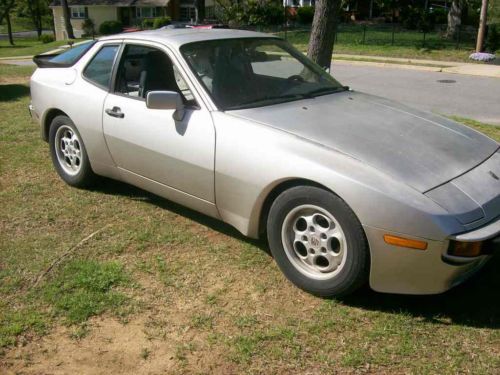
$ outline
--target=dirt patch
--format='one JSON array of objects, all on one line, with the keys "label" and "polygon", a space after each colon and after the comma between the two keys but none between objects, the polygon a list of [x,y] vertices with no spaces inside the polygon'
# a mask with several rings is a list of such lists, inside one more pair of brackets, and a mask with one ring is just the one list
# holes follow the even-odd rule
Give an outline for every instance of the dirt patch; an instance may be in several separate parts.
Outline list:
[{"label": "dirt patch", "polygon": [[144,321],[136,320],[123,324],[113,319],[95,319],[90,322],[91,330],[88,336],[80,340],[71,338],[72,329],[64,327],[59,327],[51,334],[22,348],[17,348],[8,353],[4,361],[4,369],[9,374],[21,373],[30,374],[67,374],[71,373],[88,374],[108,374],[131,373],[139,374],[154,373],[171,373],[175,365],[175,350],[172,342],[148,339],[144,331]]}]

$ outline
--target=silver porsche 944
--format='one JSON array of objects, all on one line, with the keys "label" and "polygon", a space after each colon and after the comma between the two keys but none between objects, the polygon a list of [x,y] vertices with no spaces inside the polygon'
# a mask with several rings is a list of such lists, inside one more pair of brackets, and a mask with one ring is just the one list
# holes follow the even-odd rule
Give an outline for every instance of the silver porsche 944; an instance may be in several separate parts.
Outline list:
[{"label": "silver porsche 944", "polygon": [[265,237],[278,266],[295,285],[318,296],[342,296],[368,282],[373,290],[392,293],[431,294],[447,291],[477,271],[500,246],[500,150],[497,142],[473,130],[442,117],[418,111],[388,100],[350,90],[283,40],[271,35],[244,31],[172,29],[115,35],[77,45],[60,55],[35,57],[38,67],[31,79],[31,115],[40,125],[42,138],[48,142],[54,167],[64,182],[77,187],[89,186],[98,175],[120,180],[224,221],[251,238]]}]

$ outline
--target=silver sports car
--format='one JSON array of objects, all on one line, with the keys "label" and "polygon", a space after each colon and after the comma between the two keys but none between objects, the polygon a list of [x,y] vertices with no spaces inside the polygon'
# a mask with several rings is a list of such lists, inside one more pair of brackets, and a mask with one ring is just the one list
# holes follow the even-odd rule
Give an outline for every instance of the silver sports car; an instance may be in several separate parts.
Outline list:
[{"label": "silver sports car", "polygon": [[31,113],[40,125],[42,138],[48,142],[54,167],[66,184],[79,187],[90,185],[98,175],[124,181],[228,223],[251,238],[266,236],[277,265],[296,286],[319,296],[345,296],[367,282],[377,292],[420,294],[440,293],[454,286],[478,270],[500,246],[500,144],[475,131],[444,118],[377,97],[350,90],[281,39],[271,35],[233,30],[172,29],[116,35],[80,44],[57,56],[36,56],[38,68],[31,78]]}]

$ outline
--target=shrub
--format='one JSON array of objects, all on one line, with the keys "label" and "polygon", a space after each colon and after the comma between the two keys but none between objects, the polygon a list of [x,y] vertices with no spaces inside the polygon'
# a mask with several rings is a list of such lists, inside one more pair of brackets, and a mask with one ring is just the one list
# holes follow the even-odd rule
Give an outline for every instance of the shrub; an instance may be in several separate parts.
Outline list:
[{"label": "shrub", "polygon": [[82,24],[82,28],[84,32],[83,36],[94,36],[95,34],[95,26],[94,22],[90,19],[85,19]]},{"label": "shrub", "polygon": [[310,6],[305,6],[297,9],[297,16],[298,22],[304,24],[308,24],[312,23],[314,16],[314,7]]},{"label": "shrub", "polygon": [[154,24],[154,19],[152,18],[146,18],[142,20],[141,25],[143,29],[152,29]]},{"label": "shrub", "polygon": [[447,24],[448,20],[447,18],[448,16],[448,12],[443,8],[430,8],[429,11],[434,17],[435,24],[439,24],[439,25],[443,24]]},{"label": "shrub", "polygon": [[156,29],[170,24],[171,22],[171,18],[167,16],[165,17],[159,17],[154,19],[153,22],[153,28]]},{"label": "shrub", "polygon": [[410,30],[418,30],[422,31],[427,32],[433,29],[435,25],[436,16],[434,12],[427,12],[422,9],[412,6],[408,6],[402,10],[401,15],[401,22],[404,27]]},{"label": "shrub", "polygon": [[274,3],[264,3],[253,0],[248,0],[247,2],[240,4],[229,5],[222,11],[218,11],[216,14],[217,19],[223,23],[227,23],[231,27],[238,27],[243,25],[248,26],[257,26],[282,24],[284,21],[284,9],[282,5]]},{"label": "shrub", "polygon": [[122,31],[122,24],[118,21],[113,21],[115,20],[111,21],[105,21],[100,25],[99,29],[99,33],[103,35],[107,35],[114,34],[118,33]]},{"label": "shrub", "polygon": [[498,32],[497,25],[493,24],[492,25],[488,25],[488,26],[485,45],[485,50],[489,51],[489,52],[493,53],[500,48],[500,33]]},{"label": "shrub", "polygon": [[45,44],[50,43],[55,41],[55,37],[51,34],[42,34],[40,38],[41,42]]},{"label": "shrub", "polygon": [[269,4],[266,6],[262,6],[262,11],[264,14],[264,19],[266,24],[271,25],[278,25],[283,23],[284,21],[284,9],[281,5],[275,4]]}]

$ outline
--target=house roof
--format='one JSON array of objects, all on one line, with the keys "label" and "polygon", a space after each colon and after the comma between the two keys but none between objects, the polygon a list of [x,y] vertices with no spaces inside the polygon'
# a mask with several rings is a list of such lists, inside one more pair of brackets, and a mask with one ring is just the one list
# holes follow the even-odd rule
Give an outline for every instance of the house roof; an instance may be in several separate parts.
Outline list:
[{"label": "house roof", "polygon": [[[73,6],[87,6],[98,5],[121,6],[125,7],[130,6],[167,6],[170,0],[68,0],[68,5]],[[49,6],[61,6],[61,0],[54,0]]]}]

